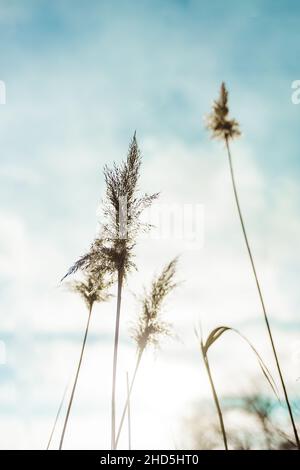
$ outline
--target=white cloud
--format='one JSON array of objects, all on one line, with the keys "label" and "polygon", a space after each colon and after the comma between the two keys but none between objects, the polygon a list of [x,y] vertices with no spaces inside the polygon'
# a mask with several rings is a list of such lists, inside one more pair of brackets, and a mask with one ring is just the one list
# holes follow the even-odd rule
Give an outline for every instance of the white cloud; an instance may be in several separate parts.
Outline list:
[{"label": "white cloud", "polygon": [[[95,232],[96,222],[95,214],[103,186],[101,166],[125,155],[128,137],[137,125],[144,159],[141,187],[148,191],[162,191],[160,200],[167,204],[203,204],[205,211],[204,247],[185,251],[181,240],[145,240],[136,247],[139,272],[129,277],[123,304],[119,378],[121,404],[125,387],[125,370],[132,368],[135,347],[128,342],[128,324],[138,309],[130,291],[139,292],[171,257],[181,254],[178,277],[184,282],[166,305],[166,312],[182,342],[167,343],[154,363],[150,353],[143,364],[133,397],[134,445],[143,448],[173,447],[172,432],[190,401],[211,396],[193,330],[194,325],[200,318],[205,332],[223,323],[237,327],[249,336],[274,370],[272,357],[235,207],[224,148],[208,140],[202,129],[201,115],[209,105],[221,78],[228,76],[237,87],[232,99],[237,113],[242,119],[246,136],[232,148],[242,207],[285,373],[291,389],[297,391],[299,363],[294,359],[298,346],[293,326],[298,320],[299,290],[298,286],[299,192],[297,175],[284,173],[277,179],[266,173],[265,161],[257,159],[256,148],[244,143],[257,137],[266,144],[266,133],[271,134],[277,109],[263,85],[251,93],[236,72],[228,72],[233,44],[240,33],[219,16],[219,35],[204,28],[199,38],[197,20],[187,35],[187,24],[181,21],[182,9],[175,12],[166,7],[160,17],[137,14],[146,5],[133,7],[135,15],[127,21],[120,12],[111,22],[111,7],[92,19],[102,26],[82,34],[82,9],[70,9],[60,5],[59,9],[72,33],[65,48],[44,42],[41,55],[17,42],[12,51],[12,68],[8,82],[10,102],[1,112],[2,163],[0,173],[4,197],[9,187],[10,198],[2,198],[0,217],[0,262],[1,298],[0,338],[5,335],[8,362],[2,369],[4,384],[1,388],[1,448],[44,448],[64,386],[75,365],[86,320],[84,305],[73,295],[58,287],[59,280],[69,266],[88,246]],[[94,313],[90,337],[66,441],[69,447],[109,447],[109,412],[111,377],[111,355],[115,308],[115,300],[109,304],[97,306]],[[228,335],[212,352],[213,369],[220,392],[232,392],[243,388],[249,377],[259,373],[254,357],[239,339]],[[10,24],[20,17],[6,6],[0,21]],[[246,14],[258,14],[258,5]]]}]

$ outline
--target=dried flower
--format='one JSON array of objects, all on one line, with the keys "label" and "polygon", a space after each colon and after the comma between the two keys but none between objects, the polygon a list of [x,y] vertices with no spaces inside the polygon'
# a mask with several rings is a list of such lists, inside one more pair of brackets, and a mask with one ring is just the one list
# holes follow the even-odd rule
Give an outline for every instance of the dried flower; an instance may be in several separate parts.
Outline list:
[{"label": "dried flower", "polygon": [[238,121],[234,119],[229,119],[228,96],[228,92],[226,88],[224,81],[221,85],[219,99],[214,102],[211,114],[208,117],[207,124],[207,128],[211,130],[213,138],[226,140],[235,138],[240,136],[241,134]]},{"label": "dried flower", "polygon": [[118,166],[115,163],[112,168],[104,167],[104,174],[106,185],[106,197],[103,206],[103,221],[100,236],[96,238],[92,244],[88,253],[80,258],[69,270],[65,277],[75,272],[79,269],[85,270],[88,269],[96,270],[100,268],[107,272],[113,272],[122,270],[124,276],[131,268],[135,267],[133,260],[133,249],[135,245],[136,238],[140,230],[146,230],[150,227],[140,221],[140,217],[144,209],[150,206],[154,200],[158,197],[158,193],[150,195],[146,194],[142,195],[138,195],[138,182],[140,174],[141,157],[136,138],[135,133],[130,144],[127,159]]},{"label": "dried flower", "polygon": [[136,323],[131,330],[131,335],[137,345],[137,354],[136,363],[127,398],[123,411],[115,442],[115,449],[117,447],[125,417],[129,404],[130,397],[143,354],[146,348],[151,345],[157,348],[161,337],[172,336],[172,329],[170,324],[162,320],[161,317],[163,303],[166,297],[178,284],[174,279],[177,262],[177,258],[175,258],[165,267],[160,275],[152,281],[150,292],[145,292],[144,296],[141,301],[142,305],[141,312]]},{"label": "dried flower", "polygon": [[170,336],[172,333],[171,325],[161,319],[161,311],[163,303],[166,297],[178,284],[174,280],[177,262],[177,258],[175,258],[165,267],[159,277],[155,278],[152,283],[150,291],[145,293],[144,297],[142,300],[142,309],[136,325],[132,329],[132,336],[136,343],[140,355],[149,344],[157,348],[160,338],[164,336]]},{"label": "dried flower", "polygon": [[108,279],[105,277],[104,273],[92,271],[85,272],[82,280],[75,280],[69,284],[69,289],[74,292],[79,294],[87,305],[88,309],[92,307],[94,303],[105,302],[109,300],[112,296],[108,291],[111,286],[113,282],[112,278]]},{"label": "dried flower", "polygon": [[105,272],[111,275],[117,274],[118,286],[116,320],[114,344],[113,363],[112,406],[112,421],[111,448],[115,450],[115,404],[117,363],[122,291],[123,281],[130,269],[136,266],[133,261],[133,250],[139,231],[149,227],[141,222],[140,216],[144,209],[150,206],[154,200],[158,197],[158,193],[150,195],[146,194],[140,196],[138,192],[138,184],[140,173],[141,157],[135,133],[130,144],[126,161],[118,165],[114,164],[112,168],[104,167],[104,174],[106,185],[106,196],[103,208],[103,220],[100,235],[92,244],[88,253],[80,258],[69,270],[66,276],[75,272],[79,269]]},{"label": "dried flower", "polygon": [[240,134],[239,125],[237,121],[228,117],[229,112],[228,103],[228,91],[222,82],[219,100],[214,103],[212,112],[208,120],[208,127],[212,132],[213,138],[220,138],[224,140],[226,147],[232,184],[233,188],[236,205],[244,239],[259,297],[265,322],[273,353],[285,398],[286,403],[298,450],[300,450],[300,441],[293,414],[293,410],[291,405],[280,364],[267,312],[262,290],[250,244],[239,199],[231,153],[229,140],[239,136]]}]

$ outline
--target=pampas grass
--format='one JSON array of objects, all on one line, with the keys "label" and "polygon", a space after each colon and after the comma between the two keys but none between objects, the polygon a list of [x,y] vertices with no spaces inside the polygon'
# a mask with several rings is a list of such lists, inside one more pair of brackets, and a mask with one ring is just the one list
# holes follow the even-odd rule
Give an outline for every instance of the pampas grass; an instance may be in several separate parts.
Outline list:
[{"label": "pampas grass", "polygon": [[133,376],[129,389],[128,395],[120,422],[116,439],[116,448],[118,443],[126,413],[129,405],[130,398],[136,377],[144,351],[151,346],[158,349],[161,339],[164,337],[172,335],[172,329],[170,324],[161,319],[163,305],[166,298],[175,288],[178,284],[175,280],[177,261],[177,257],[165,266],[160,275],[153,280],[149,292],[145,291],[141,303],[141,312],[131,330],[131,335],[135,342],[137,347],[137,358]]},{"label": "pampas grass", "polygon": [[260,283],[257,272],[244,221],[239,200],[235,178],[230,147],[230,141],[240,136],[239,124],[236,120],[229,117],[228,92],[224,83],[222,82],[219,99],[214,102],[212,111],[208,119],[207,126],[211,133],[213,138],[220,139],[225,143],[228,159],[231,178],[236,205],[248,254],[258,293],[267,330],[275,360],[289,414],[294,434],[299,451],[300,449],[300,443],[297,430],[294,419],[293,413],[279,360],[272,333]]},{"label": "pampas grass", "polygon": [[107,196],[105,208],[105,214],[107,222],[104,227],[104,232],[108,234],[109,238],[113,237],[113,255],[115,259],[118,282],[117,307],[116,317],[114,347],[113,363],[113,367],[111,427],[111,448],[116,449],[115,436],[115,424],[116,420],[115,411],[116,407],[115,402],[117,366],[121,304],[123,281],[129,269],[134,266],[132,259],[132,254],[136,238],[143,225],[140,221],[140,216],[144,209],[150,206],[155,199],[157,198],[158,194],[138,196],[138,183],[140,174],[141,156],[135,133],[131,142],[126,162],[118,166],[114,165],[112,169],[105,167],[104,172],[107,190]]},{"label": "pampas grass", "polygon": [[141,213],[158,197],[158,193],[140,195],[138,185],[142,160],[135,132],[128,150],[127,160],[119,165],[114,164],[112,168],[104,166],[104,175],[106,186],[106,195],[103,207],[103,221],[99,237],[93,242],[88,253],[81,257],[69,270],[65,277],[80,269],[91,269],[96,272],[99,270],[117,276],[117,303],[114,342],[111,412],[111,448],[115,449],[115,423],[117,366],[120,322],[122,294],[124,280],[131,269],[136,267],[134,261],[134,248],[139,231],[151,228],[141,222]]}]

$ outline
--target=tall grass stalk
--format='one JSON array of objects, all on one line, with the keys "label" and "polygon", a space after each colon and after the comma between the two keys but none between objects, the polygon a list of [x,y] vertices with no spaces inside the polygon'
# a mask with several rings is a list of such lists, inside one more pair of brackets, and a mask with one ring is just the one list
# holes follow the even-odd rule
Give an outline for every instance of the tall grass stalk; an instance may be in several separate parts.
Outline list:
[{"label": "tall grass stalk", "polygon": [[165,267],[160,275],[152,281],[150,292],[145,292],[144,296],[141,301],[142,305],[141,313],[138,318],[136,324],[132,329],[132,336],[137,346],[137,358],[134,371],[126,401],[121,418],[116,438],[116,449],[118,444],[126,413],[130,404],[130,399],[133,388],[142,357],[147,347],[151,345],[158,349],[161,337],[172,335],[171,325],[161,319],[162,309],[166,296],[179,284],[174,281],[177,263],[177,257],[165,266]]},{"label": "tall grass stalk", "polygon": [[207,354],[205,354],[204,350],[204,346],[202,340],[201,341],[201,349],[205,366],[209,380],[212,392],[213,397],[217,411],[218,416],[222,435],[224,444],[225,450],[228,450],[228,446],[227,439],[224,422],[221,408],[217,393],[215,387],[211,372],[208,358]]},{"label": "tall grass stalk", "polygon": [[241,209],[235,178],[229,141],[240,135],[239,124],[235,119],[229,119],[228,96],[228,92],[223,82],[222,84],[219,99],[214,103],[212,112],[209,118],[208,127],[212,132],[213,137],[221,139],[225,142],[228,158],[231,178],[235,200],[241,226],[255,281],[259,297],[266,326],[282,387],[285,399],[298,450],[300,450],[300,442],[288,394],[278,356],[272,333],[268,316],[266,309],[261,287],[247,233],[243,216]]},{"label": "tall grass stalk", "polygon": [[108,300],[111,296],[108,291],[112,283],[111,279],[106,280],[105,272],[94,271],[92,270],[87,272],[83,281],[75,281],[69,286],[72,291],[78,293],[84,301],[88,310],[88,317],[79,360],[71,393],[68,405],[63,427],[59,445],[59,450],[63,449],[62,448],[66,431],[73,402],[76,388],[80,371],[88,335],[92,311],[93,307],[96,302],[103,302]]},{"label": "tall grass stalk", "polygon": [[269,370],[265,364],[263,360],[255,348],[249,340],[242,334],[236,329],[225,326],[221,326],[213,329],[204,343],[201,333],[200,341],[198,331],[195,331],[196,335],[200,343],[200,347],[203,359],[211,388],[214,401],[216,407],[223,439],[225,450],[228,450],[228,445],[227,438],[221,406],[212,376],[208,357],[208,353],[209,349],[225,332],[230,331],[234,332],[245,341],[254,353],[257,359],[262,372],[269,384],[277,398],[278,398],[275,384],[272,376]]},{"label": "tall grass stalk", "polygon": [[117,307],[115,327],[114,347],[113,358],[113,372],[112,389],[111,412],[111,448],[114,449],[116,448],[115,440],[115,436],[116,430],[115,431],[116,421],[116,388],[117,366],[118,354],[119,334],[120,324],[121,304],[122,294],[123,278],[123,274],[120,270],[118,273],[118,279],[117,302]]},{"label": "tall grass stalk", "polygon": [[91,306],[88,313],[88,318],[86,326],[85,333],[81,350],[81,352],[77,368],[74,382],[70,398],[68,405],[61,436],[59,446],[59,450],[62,450],[62,447],[68,422],[71,409],[73,402],[75,392],[79,375],[80,370],[83,356],[85,348],[87,338],[90,322],[92,310],[92,306]]},{"label": "tall grass stalk", "polygon": [[291,422],[292,426],[298,449],[300,451],[300,442],[288,394],[284,379],[272,333],[263,297],[261,288],[256,269],[252,252],[250,246],[242,213],[240,205],[235,179],[230,148],[228,138],[225,138],[231,177],[235,199],[240,221],[244,237],[245,242],[257,288],[267,330],[269,337],[276,364],[282,387]]},{"label": "tall grass stalk", "polygon": [[130,403],[130,399],[131,395],[134,385],[137,374],[141,361],[143,353],[143,351],[139,351],[137,358],[135,367],[133,375],[127,395],[125,406],[124,406],[119,425],[118,430],[116,437],[116,449],[117,447],[122,429],[126,415],[127,410],[129,409]]},{"label": "tall grass stalk", "polygon": [[49,450],[53,437],[57,424],[65,399],[67,390],[68,390],[68,384],[65,388],[62,398],[60,402],[59,406],[54,422],[50,435],[46,449],[47,450]]},{"label": "tall grass stalk", "polygon": [[106,186],[106,195],[103,206],[103,221],[99,235],[92,244],[88,253],[81,257],[69,270],[66,276],[80,269],[84,270],[91,269],[104,271],[117,277],[117,302],[114,340],[111,408],[111,448],[115,450],[116,416],[116,395],[118,354],[122,293],[124,281],[129,271],[136,267],[133,261],[135,244],[139,232],[150,228],[150,226],[141,222],[141,215],[144,209],[150,206],[154,200],[158,197],[158,193],[140,195],[138,185],[142,160],[135,132],[128,149],[127,160],[111,167],[104,166],[104,175]]},{"label": "tall grass stalk", "polygon": [[110,240],[113,239],[111,255],[111,259],[114,264],[117,274],[118,287],[117,290],[117,306],[115,327],[113,361],[112,388],[111,413],[111,448],[116,449],[116,391],[119,336],[121,310],[122,292],[124,280],[129,270],[135,266],[132,260],[133,255],[133,251],[138,233],[143,228],[150,228],[141,223],[140,217],[144,209],[150,206],[154,200],[158,197],[157,193],[150,195],[138,196],[138,184],[140,176],[141,159],[141,155],[136,138],[135,133],[130,144],[126,162],[122,163],[119,167],[115,165],[111,169],[107,167],[104,168],[104,173],[107,191],[106,196],[106,202],[104,213],[108,221],[104,226],[104,231]]},{"label": "tall grass stalk", "polygon": [[128,448],[130,451],[132,447],[131,428],[131,412],[130,401],[129,382],[129,376],[127,371],[126,376],[126,387],[127,395],[128,409],[127,413],[128,419]]}]

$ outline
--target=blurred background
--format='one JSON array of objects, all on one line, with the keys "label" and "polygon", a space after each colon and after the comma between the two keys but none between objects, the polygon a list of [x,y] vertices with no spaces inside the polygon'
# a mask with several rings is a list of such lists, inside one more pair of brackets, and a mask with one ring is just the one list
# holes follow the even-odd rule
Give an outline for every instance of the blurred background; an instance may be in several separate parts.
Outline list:
[{"label": "blurred background", "polygon": [[[202,124],[223,79],[229,87],[231,114],[240,121],[243,136],[231,146],[240,196],[273,330],[296,418],[300,420],[300,321],[299,314],[300,236],[299,141],[300,105],[292,104],[292,81],[299,79],[300,28],[300,4],[295,0],[207,1],[171,0],[132,1],[26,0],[0,0],[0,79],[6,86],[6,104],[0,104],[0,409],[0,448],[5,449],[45,449],[64,388],[75,373],[87,316],[85,305],[59,281],[73,262],[86,251],[97,230],[99,208],[104,189],[102,166],[126,158],[128,145],[135,130],[143,156],[141,190],[151,192],[161,191],[160,204],[199,205],[203,208],[203,239],[190,247],[177,235],[140,239],[135,251],[138,271],[127,279],[122,312],[118,378],[118,414],[122,409],[126,388],[126,371],[132,373],[136,350],[128,331],[139,307],[135,297],[173,256],[180,255],[178,279],[184,281],[165,304],[166,319],[173,323],[177,338],[161,344],[161,351],[145,353],[132,398],[132,448],[149,449],[190,449],[222,447],[217,418],[194,330],[200,320],[205,334],[222,323],[237,328],[253,342],[278,380],[236,211],[223,143],[213,142]],[[211,365],[233,448],[263,448],[288,446],[285,434],[292,437],[286,410],[275,401],[251,351],[238,337],[228,332],[210,351]],[[110,400],[115,301],[95,306],[87,346],[65,440],[64,448],[108,449],[110,445]],[[52,445],[57,449],[61,420]],[[128,446],[125,428],[120,447]]]}]

